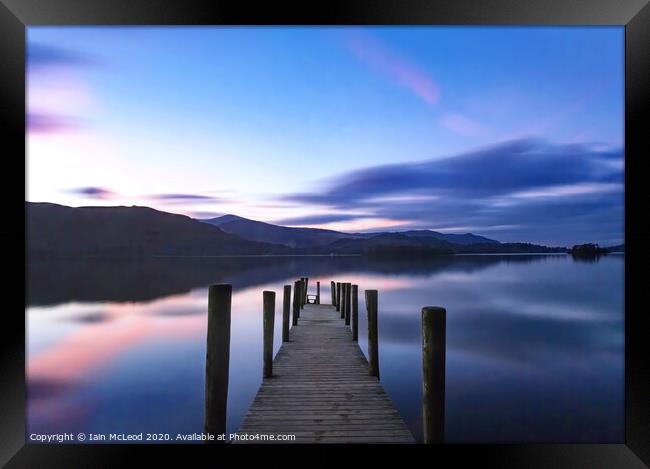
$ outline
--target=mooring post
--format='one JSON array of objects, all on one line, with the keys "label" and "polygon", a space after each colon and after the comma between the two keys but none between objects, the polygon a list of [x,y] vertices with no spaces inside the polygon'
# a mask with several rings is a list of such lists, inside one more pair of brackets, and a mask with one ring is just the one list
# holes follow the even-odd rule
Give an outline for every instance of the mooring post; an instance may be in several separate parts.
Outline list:
[{"label": "mooring post", "polygon": [[340,302],[341,288],[341,284],[340,282],[336,282],[336,311],[340,311]]},{"label": "mooring post", "polygon": [[340,307],[341,319],[344,319],[346,314],[346,299],[345,301],[346,295],[347,283],[343,282],[342,284],[341,282],[341,292]]},{"label": "mooring post", "polygon": [[378,348],[378,322],[377,318],[378,300],[378,295],[377,290],[365,290],[365,296],[368,320],[368,344],[369,366],[369,374],[378,378],[379,380]]},{"label": "mooring post", "polygon": [[273,347],[274,324],[275,312],[275,300],[276,294],[272,291],[264,291],[263,294],[263,378],[270,378],[272,375]]},{"label": "mooring post", "polygon": [[302,277],[301,280],[300,301],[300,309],[304,309],[305,302],[306,298],[307,285],[307,281],[306,277]]},{"label": "mooring post", "polygon": [[423,371],[423,425],[424,443],[442,443],[444,439],[445,399],[445,367],[446,345],[446,308],[432,306],[422,308],[422,349]]},{"label": "mooring post", "polygon": [[289,342],[290,322],[291,293],[291,285],[284,285],[283,308],[282,336],[283,342]]},{"label": "mooring post", "polygon": [[335,298],[335,282],[333,281],[331,281],[331,303],[334,307],[336,303]]},{"label": "mooring post", "polygon": [[345,325],[349,326],[350,325],[351,315],[351,283],[346,283],[345,294]]},{"label": "mooring post", "polygon": [[352,332],[354,341],[358,341],[358,286],[353,284],[351,288],[352,296],[351,304],[352,309],[351,314],[352,312]]},{"label": "mooring post", "polygon": [[293,306],[292,325],[297,327],[299,318],[300,306],[300,288],[301,282],[295,280],[294,285]]},{"label": "mooring post", "polygon": [[206,362],[205,397],[205,420],[204,425],[205,433],[215,435],[213,442],[220,442],[215,437],[226,432],[226,419],[229,373],[229,360],[230,344],[232,284],[219,284],[209,286],[208,297],[208,312]]},{"label": "mooring post", "polygon": [[309,278],[305,276],[304,281],[303,300],[303,305],[306,304],[307,304],[308,286]]},{"label": "mooring post", "polygon": [[316,292],[316,304],[320,304],[320,281],[317,281],[316,284],[317,287]]}]

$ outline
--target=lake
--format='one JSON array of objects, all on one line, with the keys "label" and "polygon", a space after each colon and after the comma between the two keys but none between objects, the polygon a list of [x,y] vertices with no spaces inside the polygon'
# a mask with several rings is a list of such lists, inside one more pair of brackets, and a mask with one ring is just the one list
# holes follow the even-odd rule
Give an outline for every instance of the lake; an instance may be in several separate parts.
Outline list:
[{"label": "lake", "polygon": [[421,307],[434,305],[447,307],[446,410],[445,430],[447,442],[624,442],[624,255],[612,254],[588,262],[563,255],[472,255],[396,261],[345,257],[174,258],[137,261],[31,261],[28,268],[27,321],[28,433],[191,433],[203,431],[207,308],[207,287],[215,282],[233,284],[230,366],[227,418],[228,433],[236,431],[262,380],[262,290],[276,290],[275,353],[281,344],[282,286],[308,275],[311,294],[320,280],[322,302],[330,302],[330,280],[359,284],[360,347],[367,353],[366,317],[363,289],[379,290],[379,363],[382,383],[414,435],[421,440]]}]

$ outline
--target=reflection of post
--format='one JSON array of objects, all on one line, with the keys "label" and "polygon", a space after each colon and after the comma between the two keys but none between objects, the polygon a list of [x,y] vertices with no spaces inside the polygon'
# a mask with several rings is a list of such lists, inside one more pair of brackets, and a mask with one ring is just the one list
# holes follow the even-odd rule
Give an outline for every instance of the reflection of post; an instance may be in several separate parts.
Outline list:
[{"label": "reflection of post", "polygon": [[301,281],[295,281],[294,284],[293,308],[292,326],[297,326],[298,322],[300,307],[300,289]]},{"label": "reflection of post", "polygon": [[275,313],[275,292],[271,291],[264,291],[263,294],[263,374],[264,378],[270,378],[272,374],[273,346],[274,321]]},{"label": "reflection of post", "polygon": [[369,374],[378,378],[379,380],[378,348],[378,323],[377,319],[378,297],[377,290],[366,290],[365,295],[367,311],[368,335],[368,342]]},{"label": "reflection of post", "polygon": [[350,325],[351,313],[351,283],[346,283],[345,294],[345,325],[348,326]]},{"label": "reflection of post", "polygon": [[317,281],[316,286],[317,286],[316,293],[316,304],[320,304],[320,281]]},{"label": "reflection of post", "polygon": [[291,285],[284,285],[283,310],[282,335],[283,342],[289,342],[290,320],[291,294]]},{"label": "reflection of post", "polygon": [[439,307],[424,307],[422,312],[423,396],[423,430],[425,443],[440,443],[444,442],[445,396],[446,313],[445,308]]},{"label": "reflection of post", "polygon": [[340,311],[340,302],[341,286],[340,282],[336,282],[336,311]]},{"label": "reflection of post", "polygon": [[333,281],[331,281],[331,304],[334,306],[336,304],[335,297],[335,282]]},{"label": "reflection of post", "polygon": [[352,285],[351,287],[352,303],[351,307],[352,307],[351,315],[352,319],[352,332],[354,341],[358,341],[358,285]]},{"label": "reflection of post", "polygon": [[205,401],[206,412],[204,429],[206,434],[215,435],[215,440],[210,442],[218,442],[223,441],[217,439],[219,435],[226,432],[226,418],[229,372],[230,334],[231,322],[231,308],[232,286],[228,284],[219,284],[209,286],[206,362]]}]

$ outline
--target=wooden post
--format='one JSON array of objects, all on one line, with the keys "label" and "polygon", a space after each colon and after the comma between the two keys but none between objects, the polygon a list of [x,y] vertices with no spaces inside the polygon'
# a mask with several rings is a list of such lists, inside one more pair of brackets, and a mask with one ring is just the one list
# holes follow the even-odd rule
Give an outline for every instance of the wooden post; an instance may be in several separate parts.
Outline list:
[{"label": "wooden post", "polygon": [[336,311],[340,311],[340,300],[341,286],[340,282],[336,282]]},{"label": "wooden post", "polygon": [[445,367],[446,345],[446,309],[441,307],[423,307],[422,312],[422,349],[423,371],[423,425],[424,443],[442,443],[444,439],[445,401]]},{"label": "wooden post", "polygon": [[303,306],[307,303],[308,285],[309,280],[308,277],[305,277],[304,279],[303,302]]},{"label": "wooden post", "polygon": [[346,283],[345,294],[345,325],[348,326],[350,325],[351,315],[351,283]]},{"label": "wooden post", "polygon": [[292,325],[297,327],[299,318],[300,304],[300,289],[301,281],[295,281],[294,284],[293,307],[293,312]]},{"label": "wooden post", "polygon": [[331,281],[331,303],[334,307],[336,303],[335,298],[335,282],[333,281]]},{"label": "wooden post", "polygon": [[232,285],[226,284],[219,284],[209,286],[208,299],[207,344],[206,353],[205,406],[206,412],[204,426],[205,433],[215,435],[215,443],[218,435],[226,432],[226,419],[229,373],[229,362],[230,342]]},{"label": "wooden post", "polygon": [[273,347],[274,324],[275,310],[275,292],[271,291],[264,291],[263,294],[263,378],[270,378],[272,375]]},{"label": "wooden post", "polygon": [[317,281],[316,286],[317,286],[316,293],[316,304],[320,304],[320,281]]},{"label": "wooden post", "polygon": [[340,315],[341,319],[345,319],[345,309],[346,305],[345,298],[345,294],[347,283],[343,282],[341,284],[340,305]]},{"label": "wooden post", "polygon": [[370,375],[379,378],[378,351],[378,321],[377,317],[378,301],[378,295],[377,290],[366,290],[365,295],[368,320],[368,338],[369,372]]},{"label": "wooden post", "polygon": [[306,278],[302,276],[301,280],[300,301],[300,309],[303,309],[304,307],[306,296],[307,285]]},{"label": "wooden post", "polygon": [[283,342],[289,342],[290,322],[291,293],[291,285],[284,285],[283,310],[282,335]]},{"label": "wooden post", "polygon": [[351,314],[352,312],[352,332],[354,341],[358,341],[358,286],[353,284],[351,288],[352,296],[351,305],[352,309]]}]

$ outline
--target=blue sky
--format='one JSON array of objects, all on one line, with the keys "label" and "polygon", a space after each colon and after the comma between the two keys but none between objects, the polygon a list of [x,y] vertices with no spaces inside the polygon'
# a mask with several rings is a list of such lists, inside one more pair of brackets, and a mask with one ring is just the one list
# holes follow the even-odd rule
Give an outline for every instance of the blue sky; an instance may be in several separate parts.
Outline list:
[{"label": "blue sky", "polygon": [[356,231],[421,228],[452,232],[471,231],[504,241],[523,241],[563,245],[591,241],[607,244],[623,242],[624,28],[615,27],[384,27],[380,28],[102,27],[30,27],[28,31],[28,166],[27,199],[73,205],[142,205],[203,218],[231,212],[264,221]]}]

